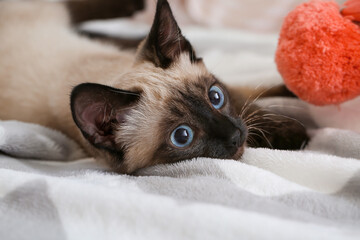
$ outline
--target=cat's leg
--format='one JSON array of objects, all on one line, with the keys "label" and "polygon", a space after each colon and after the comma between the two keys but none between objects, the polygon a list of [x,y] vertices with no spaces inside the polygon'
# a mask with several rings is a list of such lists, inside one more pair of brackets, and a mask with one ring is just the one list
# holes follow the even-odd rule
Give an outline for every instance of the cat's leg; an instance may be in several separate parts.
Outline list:
[{"label": "cat's leg", "polygon": [[[252,101],[263,96],[269,97],[272,96],[290,96],[292,95],[287,89],[282,86],[270,89],[269,91],[263,90],[253,90],[241,88],[229,88],[230,95],[232,103],[238,114],[242,116],[248,128],[249,134],[247,142],[248,146],[253,147],[263,147],[277,149],[300,149],[304,147],[308,141],[308,136],[305,127],[298,120],[282,115],[274,113],[267,109],[262,108],[253,103]],[[258,95],[262,93],[262,96]]]}]

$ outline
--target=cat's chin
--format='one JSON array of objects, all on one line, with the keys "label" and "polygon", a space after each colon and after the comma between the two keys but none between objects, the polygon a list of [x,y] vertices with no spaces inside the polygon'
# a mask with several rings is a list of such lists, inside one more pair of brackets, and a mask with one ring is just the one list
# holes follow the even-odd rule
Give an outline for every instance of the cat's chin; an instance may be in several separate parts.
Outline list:
[{"label": "cat's chin", "polygon": [[239,147],[235,154],[232,156],[232,159],[237,160],[239,160],[242,156],[244,152],[245,148],[245,144],[244,144],[240,147]]}]

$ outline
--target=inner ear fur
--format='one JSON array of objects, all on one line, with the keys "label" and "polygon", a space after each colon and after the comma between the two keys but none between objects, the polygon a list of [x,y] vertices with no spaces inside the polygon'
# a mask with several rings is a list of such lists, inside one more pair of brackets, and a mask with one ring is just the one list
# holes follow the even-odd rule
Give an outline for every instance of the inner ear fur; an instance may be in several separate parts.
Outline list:
[{"label": "inner ear fur", "polygon": [[157,67],[166,68],[170,66],[172,62],[173,62],[178,58],[181,53],[189,53],[190,61],[193,62],[197,61],[195,53],[189,41],[183,36],[179,27],[174,17],[169,4],[167,0],[158,0],[157,5],[155,17],[149,34],[139,54],[141,59],[153,62]]},{"label": "inner ear fur", "polygon": [[115,134],[115,128],[124,122],[130,110],[138,101],[140,97],[140,93],[122,90],[99,84],[91,83],[83,83],[74,88],[71,94],[71,108],[73,119],[85,138],[93,145],[98,148],[109,149],[107,150],[116,151]]}]

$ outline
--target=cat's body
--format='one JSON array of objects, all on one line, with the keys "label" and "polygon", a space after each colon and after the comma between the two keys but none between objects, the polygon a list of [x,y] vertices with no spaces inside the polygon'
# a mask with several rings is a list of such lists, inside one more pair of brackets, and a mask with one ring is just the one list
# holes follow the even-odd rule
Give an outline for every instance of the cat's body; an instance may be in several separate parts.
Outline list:
[{"label": "cat's body", "polygon": [[112,85],[110,84],[131,67],[134,61],[134,53],[119,51],[114,47],[109,45],[101,45],[86,38],[75,35],[70,26],[70,19],[65,5],[37,1],[17,2],[6,2],[0,2],[0,87],[1,91],[0,98],[0,120],[16,119],[20,121],[31,122],[59,130],[77,141],[82,141],[83,139],[72,118],[69,101],[71,91],[76,85],[86,82],[92,82]]},{"label": "cat's body", "polygon": [[[242,153],[247,132],[244,120],[238,116],[244,108],[244,97],[230,89],[232,96],[228,96],[226,89],[213,75],[209,73],[201,60],[196,58],[191,46],[186,39],[178,35],[176,22],[169,21],[165,22],[163,18],[173,18],[166,1],[159,1],[157,15],[150,34],[140,47],[137,54],[119,50],[112,46],[98,43],[75,34],[70,27],[71,17],[65,4],[27,1],[23,2],[6,2],[0,2],[0,120],[12,119],[40,124],[61,131],[79,143],[91,155],[104,160],[116,171],[130,173],[140,168],[160,163],[172,162],[199,156],[226,158],[239,158]],[[192,127],[187,133],[194,131],[194,143],[189,144],[191,148],[175,146],[172,131],[183,123]],[[305,130],[291,121],[288,133],[294,133],[294,142],[279,148],[299,148],[306,137]],[[224,92],[225,103],[219,110],[212,107],[207,98],[210,90],[215,85]],[[252,117],[260,124],[283,126],[278,119],[271,123],[263,123],[266,118],[261,110],[252,107],[245,115]],[[260,141],[270,141],[276,145],[282,146],[278,139],[271,141],[271,136],[281,136],[288,142],[286,130],[282,129],[277,133],[265,134],[264,139],[258,133],[256,146],[263,146]],[[89,82],[110,86],[114,89],[98,85],[82,85],[73,90],[76,85]],[[204,100],[193,96],[205,95]],[[174,38],[179,44],[173,46]],[[223,144],[229,138],[230,143]]]}]

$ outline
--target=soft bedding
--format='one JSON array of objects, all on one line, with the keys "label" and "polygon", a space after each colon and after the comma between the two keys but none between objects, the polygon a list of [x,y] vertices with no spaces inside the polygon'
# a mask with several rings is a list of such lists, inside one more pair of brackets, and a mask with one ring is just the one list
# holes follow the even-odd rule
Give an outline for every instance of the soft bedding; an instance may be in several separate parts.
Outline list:
[{"label": "soft bedding", "polygon": [[[90,158],[86,158],[76,144],[58,132],[35,125],[13,121],[0,121],[0,239],[194,239],[360,239],[360,131],[358,99],[339,107],[315,108],[297,99],[264,99],[258,103],[282,114],[298,118],[307,125],[312,140],[303,151],[285,151],[265,149],[247,149],[241,161],[198,158],[170,165],[160,165],[141,170],[136,176],[118,175],[111,172],[104,166]],[[259,86],[270,86],[281,82],[273,60],[277,37],[273,35],[260,35],[231,30],[212,30],[197,28],[189,28],[184,31],[210,69],[228,84]],[[109,23],[85,26],[106,31],[114,31],[114,26],[121,27],[117,33],[143,28],[120,24]],[[133,32],[133,36],[144,34],[140,31]]]}]

